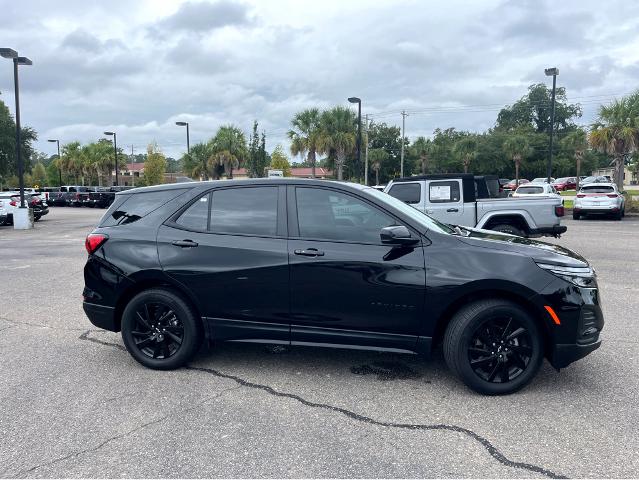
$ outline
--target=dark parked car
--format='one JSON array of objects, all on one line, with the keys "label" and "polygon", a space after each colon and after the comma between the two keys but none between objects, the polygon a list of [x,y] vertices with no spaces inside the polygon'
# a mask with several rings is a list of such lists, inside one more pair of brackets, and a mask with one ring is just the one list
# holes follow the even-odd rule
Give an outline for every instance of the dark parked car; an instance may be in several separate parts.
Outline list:
[{"label": "dark parked car", "polygon": [[94,326],[121,333],[126,348],[138,362],[153,369],[173,369],[190,362],[205,337],[211,342],[228,341],[362,348],[429,354],[435,344],[442,344],[447,365],[471,388],[486,395],[512,393],[527,384],[535,375],[545,356],[555,368],[563,368],[599,347],[603,320],[595,274],[585,259],[562,247],[510,235],[442,224],[401,201],[369,187],[321,180],[260,179],[163,185],[120,192],[98,226],[86,239],[88,258],[85,268],[84,309]]}]

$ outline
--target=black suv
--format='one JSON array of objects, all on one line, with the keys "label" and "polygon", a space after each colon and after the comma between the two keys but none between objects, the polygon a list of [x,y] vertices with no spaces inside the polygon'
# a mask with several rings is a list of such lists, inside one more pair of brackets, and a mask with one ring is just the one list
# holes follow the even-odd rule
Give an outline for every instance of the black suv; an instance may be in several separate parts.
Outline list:
[{"label": "black suv", "polygon": [[603,325],[595,274],[584,258],[562,247],[510,235],[442,224],[387,194],[359,185],[317,180],[263,179],[164,185],[121,192],[87,240],[88,261],[85,267],[84,311],[95,326],[121,333],[126,348],[139,363],[154,369],[175,369],[192,359],[203,340],[251,342],[379,349],[396,352],[429,354],[434,346],[441,343],[447,364],[469,387],[484,394],[503,394],[518,390],[534,377],[545,356],[556,369],[564,367],[600,347],[599,335]]}]

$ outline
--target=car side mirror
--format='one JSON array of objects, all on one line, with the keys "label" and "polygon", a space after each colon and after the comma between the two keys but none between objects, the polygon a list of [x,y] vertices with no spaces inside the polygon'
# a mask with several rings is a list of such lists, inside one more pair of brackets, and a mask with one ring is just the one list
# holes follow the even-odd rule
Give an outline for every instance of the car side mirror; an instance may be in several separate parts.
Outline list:
[{"label": "car side mirror", "polygon": [[408,228],[402,225],[403,226],[390,226],[382,228],[380,232],[381,243],[393,245],[413,245],[419,242],[419,239],[412,236]]}]

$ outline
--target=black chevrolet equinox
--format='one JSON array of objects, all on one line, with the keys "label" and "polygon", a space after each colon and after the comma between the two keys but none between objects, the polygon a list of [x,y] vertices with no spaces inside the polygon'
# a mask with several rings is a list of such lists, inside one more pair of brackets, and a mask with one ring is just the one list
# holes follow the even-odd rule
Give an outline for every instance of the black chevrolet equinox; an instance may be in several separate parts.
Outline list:
[{"label": "black chevrolet equinox", "polygon": [[468,387],[485,394],[503,394],[517,391],[533,379],[545,356],[555,368],[563,368],[598,348],[603,322],[595,273],[584,258],[562,247],[510,235],[441,223],[386,194],[365,186],[320,180],[260,179],[163,185],[120,192],[98,226],[86,239],[88,258],[85,268],[84,309],[93,325],[122,334],[124,345],[136,361],[153,369],[174,369],[192,360],[205,338],[211,344],[226,341],[373,349],[427,355],[440,344],[448,366]]}]

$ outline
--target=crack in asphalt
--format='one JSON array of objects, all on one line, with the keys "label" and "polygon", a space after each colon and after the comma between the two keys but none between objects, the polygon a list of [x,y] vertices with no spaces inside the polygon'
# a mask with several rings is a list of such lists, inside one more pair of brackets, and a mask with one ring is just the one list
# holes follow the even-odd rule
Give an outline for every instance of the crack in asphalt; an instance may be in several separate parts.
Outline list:
[{"label": "crack in asphalt", "polygon": [[[11,478],[17,478],[26,476],[30,473],[40,468],[50,466],[72,458],[76,458],[83,454],[95,452],[114,441],[136,433],[150,426],[161,423],[173,416],[177,413],[181,414],[198,408],[209,401],[220,397],[228,392],[242,388],[241,384],[223,390],[214,395],[207,397],[191,407],[181,410],[174,410],[170,412],[162,417],[149,421],[130,430],[108,438],[97,445],[78,451],[72,452],[62,457],[36,465],[26,470],[22,470]],[[5,477],[5,473],[0,474],[0,477]]]},{"label": "crack in asphalt", "polygon": [[[209,374],[219,378],[232,380],[240,386],[260,390],[276,397],[292,399],[308,407],[323,409],[338,413],[356,421],[373,425],[391,428],[411,430],[432,431],[448,431],[463,434],[479,443],[490,454],[493,459],[506,466],[529,471],[555,479],[563,479],[568,477],[537,465],[510,460],[486,438],[467,428],[448,424],[413,424],[390,422],[378,420],[365,416],[344,408],[322,403],[313,402],[295,394],[278,391],[269,386],[252,382],[237,376],[221,372],[212,368],[202,367],[186,366],[185,369]],[[112,347],[125,351],[125,346],[89,337],[90,330],[82,334],[78,339]]]}]

